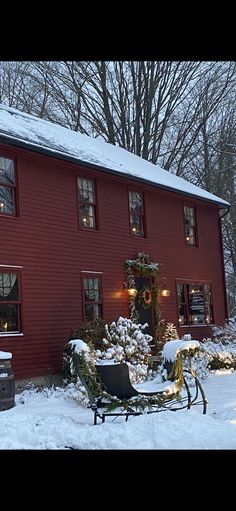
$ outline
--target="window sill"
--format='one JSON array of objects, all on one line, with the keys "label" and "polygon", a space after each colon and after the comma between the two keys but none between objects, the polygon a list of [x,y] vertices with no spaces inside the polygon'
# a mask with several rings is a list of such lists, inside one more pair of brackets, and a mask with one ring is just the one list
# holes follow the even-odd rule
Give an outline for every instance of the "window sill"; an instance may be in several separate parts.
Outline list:
[{"label": "window sill", "polygon": [[211,327],[213,326],[213,322],[212,324],[200,323],[202,324],[197,324],[193,325],[187,324],[179,326],[179,328],[192,328],[207,327]]},{"label": "window sill", "polygon": [[4,332],[0,332],[0,337],[11,337],[22,336],[25,334],[21,333],[14,333],[6,332],[6,333]]}]

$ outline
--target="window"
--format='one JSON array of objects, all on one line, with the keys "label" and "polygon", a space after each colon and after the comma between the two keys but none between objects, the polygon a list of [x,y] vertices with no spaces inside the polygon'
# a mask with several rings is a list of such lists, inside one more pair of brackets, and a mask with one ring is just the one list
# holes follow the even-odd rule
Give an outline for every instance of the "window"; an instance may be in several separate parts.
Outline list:
[{"label": "window", "polygon": [[212,288],[211,284],[207,283],[177,283],[178,304],[179,322],[179,326],[188,325],[209,324],[213,324],[213,316],[212,293]]},{"label": "window", "polygon": [[135,237],[144,237],[144,214],[143,199],[143,195],[144,194],[133,191],[129,191],[129,203],[130,223],[131,235]]},{"label": "window", "polygon": [[102,318],[102,294],[101,281],[101,277],[94,274],[91,274],[83,278],[83,282],[84,304],[84,315],[86,321],[90,321],[96,318]]},{"label": "window", "polygon": [[81,228],[88,229],[96,229],[96,200],[95,185],[94,180],[81,178],[78,178],[78,189],[79,211],[79,223]]},{"label": "window", "polygon": [[0,274],[0,334],[9,333],[9,332],[18,333],[20,332],[20,302],[19,279],[19,274],[5,271]]},{"label": "window", "polygon": [[191,246],[197,246],[197,238],[196,219],[195,208],[193,207],[188,206],[184,206],[184,212],[185,232],[185,237],[186,245]]},{"label": "window", "polygon": [[0,215],[7,215],[14,216],[16,215],[15,196],[15,189],[16,185],[15,180],[14,161],[10,159],[6,158],[0,156]]}]

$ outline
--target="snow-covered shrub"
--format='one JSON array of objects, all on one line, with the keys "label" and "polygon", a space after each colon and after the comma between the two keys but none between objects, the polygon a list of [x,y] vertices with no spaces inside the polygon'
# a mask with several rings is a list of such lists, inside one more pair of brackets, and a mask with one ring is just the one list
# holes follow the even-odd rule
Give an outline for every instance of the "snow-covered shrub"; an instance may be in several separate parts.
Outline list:
[{"label": "snow-covered shrub", "polygon": [[230,318],[229,321],[225,321],[224,326],[219,326],[215,325],[212,329],[213,333],[213,341],[216,343],[222,343],[223,345],[227,345],[231,343],[235,343],[236,345],[236,317],[232,318]]},{"label": "snow-covered shrub", "polygon": [[230,369],[228,368],[236,369],[236,343],[228,342],[224,344],[218,339],[215,343],[214,339],[208,338],[202,340],[201,345],[201,350],[199,354],[192,359],[192,366],[200,380],[207,378],[213,370],[222,369]]},{"label": "snow-covered shrub", "polygon": [[210,341],[212,340],[207,340],[203,345],[203,349],[206,356],[208,360],[208,366],[210,370],[214,370],[224,368],[231,368],[236,369],[236,342],[232,342],[228,341],[224,343],[219,340],[217,343]]},{"label": "snow-covered shrub", "polygon": [[151,353],[150,342],[153,340],[151,336],[143,332],[147,326],[147,324],[142,325],[134,323],[131,319],[120,317],[117,322],[113,321],[111,324],[105,324],[106,337],[103,339],[104,351],[96,350],[96,359],[112,359],[118,362],[126,362],[129,366],[131,382],[139,382],[146,378],[148,373],[148,363]]}]

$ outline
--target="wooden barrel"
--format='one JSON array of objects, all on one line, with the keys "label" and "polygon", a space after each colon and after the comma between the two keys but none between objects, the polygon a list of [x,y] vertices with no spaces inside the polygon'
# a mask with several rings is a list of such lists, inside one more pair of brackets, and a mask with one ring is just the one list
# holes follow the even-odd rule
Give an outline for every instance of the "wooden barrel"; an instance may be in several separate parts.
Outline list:
[{"label": "wooden barrel", "polygon": [[14,377],[11,364],[11,360],[6,358],[1,358],[1,353],[5,353],[0,351],[0,411],[7,410],[14,407],[15,401],[15,384]]}]

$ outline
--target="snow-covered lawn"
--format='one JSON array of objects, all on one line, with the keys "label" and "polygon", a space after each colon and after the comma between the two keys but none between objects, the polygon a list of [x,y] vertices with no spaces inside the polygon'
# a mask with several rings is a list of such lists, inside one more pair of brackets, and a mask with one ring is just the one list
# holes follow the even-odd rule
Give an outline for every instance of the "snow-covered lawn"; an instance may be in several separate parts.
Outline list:
[{"label": "snow-covered lawn", "polygon": [[28,390],[16,395],[16,406],[8,411],[0,412],[0,449],[65,449],[72,448],[85,450],[92,449],[118,449],[122,450],[131,449],[236,449],[236,372],[226,371],[218,371],[202,382],[209,402],[207,415],[201,414],[201,407],[195,407],[189,411],[184,410],[176,412],[167,411],[155,414],[132,417],[126,422],[120,418],[113,421],[107,419],[105,423],[93,427],[93,414],[91,410],[79,406],[73,398],[76,392],[73,388],[49,390],[42,391]]}]

